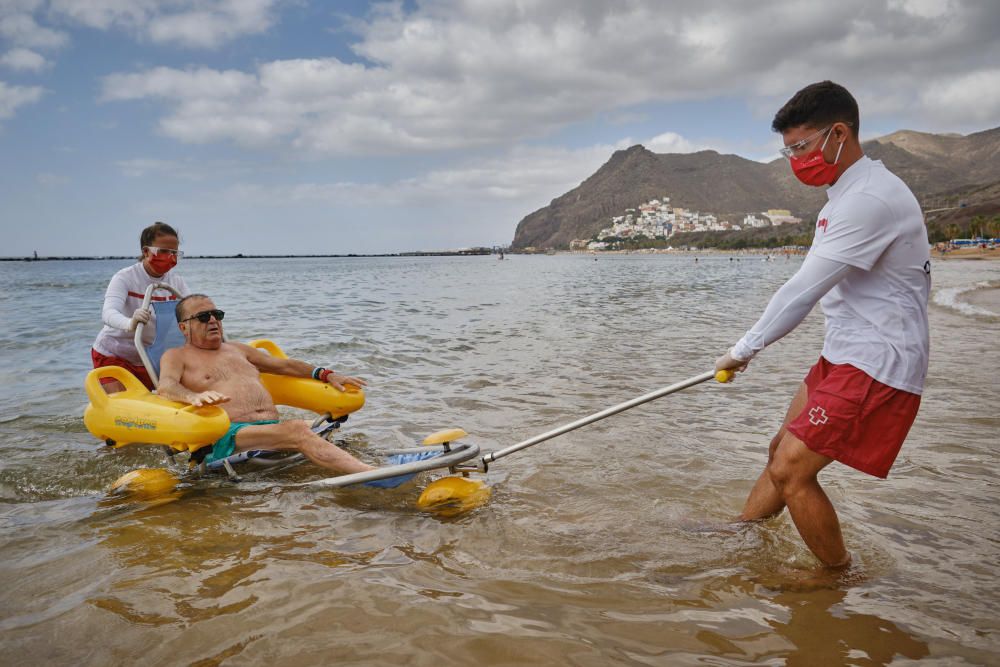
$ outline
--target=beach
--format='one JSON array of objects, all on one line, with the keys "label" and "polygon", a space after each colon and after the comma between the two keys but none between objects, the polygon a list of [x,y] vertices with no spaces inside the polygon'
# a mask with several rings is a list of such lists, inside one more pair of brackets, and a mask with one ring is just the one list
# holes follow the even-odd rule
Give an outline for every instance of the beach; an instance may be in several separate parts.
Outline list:
[{"label": "beach", "polygon": [[1000,259],[1000,249],[996,248],[987,248],[975,247],[973,248],[961,248],[949,250],[943,253],[939,250],[933,249],[931,254],[933,258],[944,260],[987,260],[994,261]]},{"label": "beach", "polygon": [[[730,525],[767,458],[767,448],[791,396],[822,347],[824,320],[817,307],[793,333],[760,355],[733,384],[705,383],[509,456],[481,475],[493,492],[487,505],[454,517],[421,512],[415,499],[436,473],[396,489],[317,489],[301,485],[329,475],[311,464],[248,474],[238,485],[221,478],[185,485],[166,503],[108,496],[109,486],[129,470],[166,466],[158,447],[108,448],[84,429],[84,382],[106,282],[126,261],[0,263],[0,522],[0,639],[6,664],[417,665],[907,664],[980,665],[1000,663],[1000,563],[996,525],[1000,378],[987,370],[996,352],[1000,262],[932,259],[930,369],[919,415],[887,481],[832,464],[820,478],[838,512],[855,565],[843,575],[824,575],[786,515],[741,528]],[[803,260],[742,255],[635,254],[480,257],[183,260],[178,269],[192,289],[213,296],[231,340],[272,339],[292,356],[366,378],[367,404],[347,421],[337,442],[365,461],[380,464],[380,450],[414,442],[439,429],[461,426],[484,451],[494,451],[615,404],[704,372],[746,329]],[[282,407],[285,418],[313,416]]]}]

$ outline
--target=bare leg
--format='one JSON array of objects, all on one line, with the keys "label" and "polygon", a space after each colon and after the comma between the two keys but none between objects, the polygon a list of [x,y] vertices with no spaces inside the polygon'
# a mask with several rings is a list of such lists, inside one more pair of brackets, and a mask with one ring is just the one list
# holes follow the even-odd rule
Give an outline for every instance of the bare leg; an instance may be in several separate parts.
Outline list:
[{"label": "bare leg", "polygon": [[375,468],[362,462],[343,450],[316,435],[310,430],[307,421],[290,421],[277,424],[248,426],[238,432],[236,438],[236,451],[264,450],[273,451],[295,451],[301,453],[314,463],[328,469],[343,473],[351,473],[369,471]]},{"label": "bare leg", "polygon": [[[779,514],[785,508],[785,503],[780,494],[772,482],[766,466],[750,493],[738,520],[749,521],[758,520]],[[786,433],[787,425],[799,415],[804,408],[808,398],[807,386],[803,382],[799,387],[789,406],[781,427],[772,440],[769,447],[768,466],[773,462],[776,449]]]},{"label": "bare leg", "polygon": [[837,514],[832,504],[818,482],[817,475],[832,459],[812,451],[800,440],[787,431],[766,470],[773,485],[786,505],[800,535],[816,557],[828,567],[843,567],[849,564],[850,556],[845,547]]}]

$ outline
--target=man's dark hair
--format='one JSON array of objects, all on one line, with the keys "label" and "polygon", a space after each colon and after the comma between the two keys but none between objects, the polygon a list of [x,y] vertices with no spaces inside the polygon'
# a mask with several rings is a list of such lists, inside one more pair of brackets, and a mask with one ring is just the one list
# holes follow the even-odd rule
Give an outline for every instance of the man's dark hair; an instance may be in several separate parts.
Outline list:
[{"label": "man's dark hair", "polygon": [[140,237],[140,252],[147,246],[151,246],[157,237],[162,235],[179,237],[178,232],[168,224],[158,221],[142,230]]},{"label": "man's dark hair", "polygon": [[827,80],[812,84],[798,91],[775,115],[772,124],[772,130],[781,134],[789,129],[801,126],[822,129],[839,121],[848,124],[855,138],[857,138],[860,124],[859,113],[857,102],[846,88]]},{"label": "man's dark hair", "polygon": [[179,323],[185,318],[184,305],[189,299],[200,298],[211,299],[208,295],[196,293],[197,294],[191,294],[179,300],[176,305],[175,315],[178,323]]}]

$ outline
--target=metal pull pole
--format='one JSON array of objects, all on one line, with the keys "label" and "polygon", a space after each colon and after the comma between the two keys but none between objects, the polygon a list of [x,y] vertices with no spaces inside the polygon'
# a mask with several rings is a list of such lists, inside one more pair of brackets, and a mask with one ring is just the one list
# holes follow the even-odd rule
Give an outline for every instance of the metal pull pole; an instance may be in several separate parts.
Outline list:
[{"label": "metal pull pole", "polygon": [[[523,441],[509,447],[487,454],[480,459],[483,471],[487,470],[489,464],[500,458],[574,430],[667,395],[701,383],[716,377],[716,371],[709,371],[688,379],[654,391],[606,409]],[[730,371],[722,371],[727,374],[719,378],[719,382],[728,382],[732,375]]]}]

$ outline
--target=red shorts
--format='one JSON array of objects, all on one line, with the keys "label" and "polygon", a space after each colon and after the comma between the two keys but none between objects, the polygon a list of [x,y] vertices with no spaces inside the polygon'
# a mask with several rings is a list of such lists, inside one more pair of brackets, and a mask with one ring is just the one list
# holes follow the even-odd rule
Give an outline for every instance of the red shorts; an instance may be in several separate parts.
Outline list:
[{"label": "red shorts", "polygon": [[803,411],[787,425],[787,430],[806,444],[810,450],[861,471],[882,478],[886,477],[916,416],[921,399],[919,395],[893,388],[879,382],[859,369],[848,364],[833,364],[821,357],[804,379],[809,397]]},{"label": "red shorts", "polygon": [[[123,359],[116,357],[103,355],[92,348],[92,359],[94,368],[113,366],[123,367],[139,379],[150,391],[154,391],[155,387],[145,367],[141,366],[137,366]],[[104,385],[118,381],[113,378],[101,378],[101,384]]]}]

